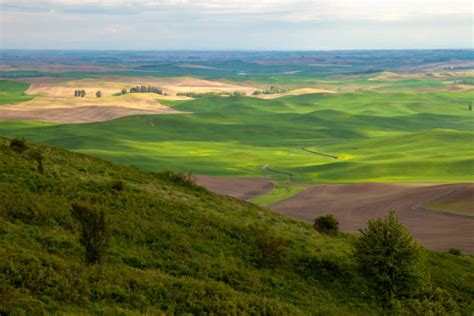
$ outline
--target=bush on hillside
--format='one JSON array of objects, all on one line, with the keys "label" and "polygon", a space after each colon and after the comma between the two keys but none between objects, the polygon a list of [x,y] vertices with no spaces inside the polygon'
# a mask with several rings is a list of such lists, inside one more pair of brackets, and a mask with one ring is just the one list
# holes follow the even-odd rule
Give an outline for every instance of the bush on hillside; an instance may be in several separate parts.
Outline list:
[{"label": "bush on hillside", "polygon": [[112,183],[112,189],[116,191],[120,191],[119,192],[124,190],[125,189],[125,185],[123,181],[116,181]]},{"label": "bush on hillside", "polygon": [[23,153],[27,148],[27,146],[25,141],[23,138],[19,139],[20,138],[15,138],[10,141],[9,147],[13,150],[18,153]]},{"label": "bush on hillside", "polygon": [[314,227],[318,232],[328,234],[335,234],[338,232],[339,228],[339,223],[338,219],[334,216],[330,214],[326,215],[325,215],[317,217],[314,221]]},{"label": "bush on hillside", "polygon": [[296,271],[305,278],[310,280],[327,281],[332,281],[335,279],[343,277],[343,276],[347,278],[347,268],[342,266],[341,263],[333,259],[331,260],[323,258],[319,258],[310,256],[305,256],[298,260]]},{"label": "bush on hillside", "polygon": [[258,268],[274,268],[282,263],[286,255],[286,251],[283,239],[277,236],[267,228],[254,228],[252,229],[255,236],[255,248],[254,261]]},{"label": "bush on hillside", "polygon": [[361,234],[355,245],[355,257],[358,263],[361,273],[372,283],[375,290],[385,299],[393,299],[417,293],[421,284],[421,275],[418,268],[421,258],[421,247],[415,243],[413,238],[408,231],[397,219],[394,212],[392,210],[387,217],[371,220],[366,229],[360,230]]},{"label": "bush on hillside", "polygon": [[456,248],[450,248],[448,252],[449,253],[456,256],[461,256],[462,254],[461,250],[460,250]]},{"label": "bush on hillside", "polygon": [[92,264],[101,263],[107,243],[108,237],[108,228],[105,210],[98,210],[94,209],[88,204],[75,202],[72,206],[72,216],[79,221],[81,225],[81,235],[80,242],[85,250],[85,257],[87,264]]}]

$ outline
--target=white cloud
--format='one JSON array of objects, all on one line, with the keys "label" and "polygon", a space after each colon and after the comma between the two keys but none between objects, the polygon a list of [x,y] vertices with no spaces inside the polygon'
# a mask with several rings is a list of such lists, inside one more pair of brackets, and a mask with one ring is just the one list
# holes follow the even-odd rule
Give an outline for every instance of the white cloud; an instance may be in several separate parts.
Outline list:
[{"label": "white cloud", "polygon": [[298,22],[299,18],[302,22],[310,20],[337,20],[348,19],[352,20],[397,21],[435,16],[472,16],[472,6],[470,0],[339,0],[240,0],[229,1],[225,0],[35,0],[1,0],[3,8],[9,10],[36,11],[40,12],[49,8],[66,13],[89,13],[104,14],[121,12],[126,13],[128,9],[140,12],[159,10],[197,10],[202,14],[220,14],[224,15],[241,14],[259,15]]},{"label": "white cloud", "polygon": [[[470,0],[140,0],[0,0],[0,23],[2,46],[7,47],[45,46],[49,48],[60,45],[64,48],[124,48],[177,49],[182,48],[217,49],[262,49],[379,48],[449,47],[464,47],[472,45],[472,8]],[[102,34],[103,38],[97,39],[97,34]]]}]

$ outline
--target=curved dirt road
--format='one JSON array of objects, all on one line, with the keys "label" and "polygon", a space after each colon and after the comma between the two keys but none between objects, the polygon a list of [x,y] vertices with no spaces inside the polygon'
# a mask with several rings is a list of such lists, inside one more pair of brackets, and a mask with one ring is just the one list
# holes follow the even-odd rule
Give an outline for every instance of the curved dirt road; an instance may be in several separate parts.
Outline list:
[{"label": "curved dirt road", "polygon": [[301,150],[306,152],[322,156],[332,158],[336,160],[339,158],[336,156],[331,155],[318,152],[310,150],[307,149],[302,146],[303,147],[300,147]]}]

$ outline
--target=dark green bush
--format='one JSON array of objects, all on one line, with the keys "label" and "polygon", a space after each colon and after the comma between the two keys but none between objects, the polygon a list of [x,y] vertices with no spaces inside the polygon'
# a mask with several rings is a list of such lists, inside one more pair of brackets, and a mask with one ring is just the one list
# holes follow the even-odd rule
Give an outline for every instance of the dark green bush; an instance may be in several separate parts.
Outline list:
[{"label": "dark green bush", "polygon": [[335,216],[328,214],[329,215],[325,215],[317,217],[314,221],[314,227],[318,232],[328,234],[335,234],[338,232],[339,228],[339,222]]},{"label": "dark green bush", "polygon": [[26,152],[27,146],[25,141],[23,138],[19,139],[20,138],[15,138],[11,140],[10,143],[9,147],[13,150],[18,153],[23,153],[25,150]]},{"label": "dark green bush", "polygon": [[462,254],[461,250],[460,250],[456,248],[450,248],[448,252],[449,253],[456,256],[461,256]]},{"label": "dark green bush", "polygon": [[360,230],[361,234],[355,245],[355,257],[358,263],[361,273],[372,283],[375,290],[385,299],[392,299],[417,293],[421,284],[421,275],[418,267],[420,263],[421,247],[416,244],[409,232],[397,219],[393,211],[385,218],[380,218],[369,221],[367,229]]},{"label": "dark green bush", "polygon": [[345,269],[336,261],[331,260],[323,258],[319,258],[308,256],[309,257],[304,257],[298,260],[296,271],[304,277],[311,280],[328,281],[344,276],[346,273]]},{"label": "dark green bush", "polygon": [[282,263],[286,255],[284,240],[277,236],[267,228],[252,228],[255,235],[255,251],[254,260],[256,265],[260,268],[274,268]]},{"label": "dark green bush", "polygon": [[80,241],[86,252],[86,262],[89,264],[101,263],[107,243],[108,235],[108,228],[105,210],[95,210],[88,204],[75,202],[72,206],[72,216],[79,221],[81,225],[81,237]]},{"label": "dark green bush", "polygon": [[124,190],[125,189],[125,185],[123,181],[116,181],[112,183],[112,189],[116,191],[120,191],[119,192]]}]

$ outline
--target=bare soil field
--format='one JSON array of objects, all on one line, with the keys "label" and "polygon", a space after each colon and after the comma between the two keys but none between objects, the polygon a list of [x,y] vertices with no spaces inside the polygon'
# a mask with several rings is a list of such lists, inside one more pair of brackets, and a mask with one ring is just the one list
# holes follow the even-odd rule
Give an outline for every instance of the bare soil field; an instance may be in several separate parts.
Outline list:
[{"label": "bare soil field", "polygon": [[[315,185],[291,198],[273,205],[272,209],[276,212],[309,222],[313,221],[315,217],[326,214],[334,214],[340,221],[342,230],[346,232],[355,232],[366,226],[369,219],[385,216],[389,210],[395,210],[401,222],[408,227],[417,240],[425,246],[432,249],[445,251],[450,248],[458,248],[467,253],[474,253],[474,217],[457,215],[428,209],[427,205],[432,202],[444,202],[445,204],[453,199],[459,200],[461,196],[465,201],[474,195],[474,183],[444,184],[397,184],[375,183],[363,183],[361,184],[327,184]],[[463,205],[471,215],[474,211],[474,205],[467,200]]]},{"label": "bare soil field", "polygon": [[64,123],[80,123],[104,121],[130,115],[143,114],[172,114],[181,113],[159,103],[154,94],[130,94],[122,96],[97,98],[92,96],[83,98],[66,97],[41,96],[37,97],[32,100],[18,104],[8,105],[0,107],[0,120],[29,120]]},{"label": "bare soil field", "polygon": [[179,99],[183,99],[175,95],[178,93],[184,93],[188,92],[197,93],[222,92],[229,92],[240,91],[250,95],[257,89],[251,86],[234,84],[189,77],[176,77],[166,78],[144,77],[123,77],[118,76],[114,77],[92,78],[64,81],[50,81],[42,82],[33,80],[31,86],[26,92],[29,94],[39,94],[47,96],[54,96],[69,97],[73,96],[75,90],[85,90],[88,96],[93,96],[97,90],[100,90],[104,96],[110,96],[115,93],[120,92],[121,88],[129,89],[136,86],[149,85],[158,87],[164,91],[168,98]]},{"label": "bare soil field", "polygon": [[238,177],[229,177],[207,176],[197,175],[192,177],[196,182],[198,184],[204,187],[210,191],[239,198],[241,199],[248,200],[271,191],[273,188],[274,184],[267,179],[263,177],[244,178]]},{"label": "bare soil field", "polygon": [[27,120],[73,124],[81,123],[107,121],[126,116],[144,114],[170,114],[177,113],[176,111],[163,109],[142,109],[113,106],[78,106],[80,107],[32,109],[26,111],[13,108],[3,107],[0,108],[0,120]]}]

